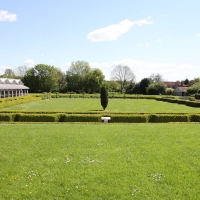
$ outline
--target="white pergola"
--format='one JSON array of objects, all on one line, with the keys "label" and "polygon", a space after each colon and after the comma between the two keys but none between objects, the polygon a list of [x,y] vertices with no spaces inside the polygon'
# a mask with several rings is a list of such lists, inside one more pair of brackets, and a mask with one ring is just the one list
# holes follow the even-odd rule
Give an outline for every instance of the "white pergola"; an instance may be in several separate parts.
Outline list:
[{"label": "white pergola", "polygon": [[0,78],[0,98],[12,97],[19,96],[27,96],[28,94],[28,90],[29,88],[25,86],[24,86],[23,82],[19,79],[2,78]]}]

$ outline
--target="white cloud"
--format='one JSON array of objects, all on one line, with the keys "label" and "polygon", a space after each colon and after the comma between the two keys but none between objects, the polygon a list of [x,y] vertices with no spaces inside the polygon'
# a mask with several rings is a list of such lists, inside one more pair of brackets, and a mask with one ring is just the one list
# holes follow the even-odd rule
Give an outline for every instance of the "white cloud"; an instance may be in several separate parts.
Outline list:
[{"label": "white cloud", "polygon": [[3,75],[6,69],[12,69],[10,67],[4,66],[0,66],[0,75]]},{"label": "white cloud", "polygon": [[198,37],[200,37],[200,34],[195,35]]},{"label": "white cloud", "polygon": [[44,56],[44,53],[42,53],[41,56]]},{"label": "white cloud", "polygon": [[17,15],[16,14],[12,14],[7,11],[3,10],[0,10],[0,21],[8,21],[12,22],[17,20]]},{"label": "white cloud", "polygon": [[33,67],[34,65],[34,61],[32,59],[28,59],[24,61],[24,64],[29,67]]},{"label": "white cloud", "polygon": [[153,21],[150,21],[150,17],[149,17],[146,19],[135,21],[131,21],[127,19],[124,20],[117,24],[113,24],[106,27],[101,28],[93,31],[91,32],[87,35],[87,39],[88,39],[94,42],[109,41],[116,40],[120,35],[124,34],[129,31],[130,28],[135,25],[141,26],[147,24],[153,24]]},{"label": "white cloud", "polygon": [[162,40],[163,39],[159,38],[155,41],[158,43],[162,41]]}]

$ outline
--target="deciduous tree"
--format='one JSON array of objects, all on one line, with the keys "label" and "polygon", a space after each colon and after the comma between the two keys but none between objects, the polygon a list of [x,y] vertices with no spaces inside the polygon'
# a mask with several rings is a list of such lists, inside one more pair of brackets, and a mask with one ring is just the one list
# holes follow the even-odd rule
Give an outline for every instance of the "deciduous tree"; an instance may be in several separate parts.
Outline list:
[{"label": "deciduous tree", "polygon": [[67,89],[70,91],[75,91],[73,92],[79,91],[83,91],[85,90],[84,85],[84,79],[86,75],[91,69],[88,62],[84,61],[75,61],[77,62],[72,62],[70,67],[69,70],[68,69],[66,73]]},{"label": "deciduous tree", "polygon": [[132,70],[127,66],[117,65],[113,70],[111,73],[111,79],[115,81],[117,81],[120,83],[121,89],[121,93],[124,88],[125,90],[125,84],[128,82],[134,82],[135,78],[135,76]]}]

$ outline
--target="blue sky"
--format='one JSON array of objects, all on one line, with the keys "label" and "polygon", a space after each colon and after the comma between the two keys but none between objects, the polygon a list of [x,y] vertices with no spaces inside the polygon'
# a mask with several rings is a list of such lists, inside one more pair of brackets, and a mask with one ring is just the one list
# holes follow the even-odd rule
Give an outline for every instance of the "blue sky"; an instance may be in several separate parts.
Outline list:
[{"label": "blue sky", "polygon": [[108,81],[110,78],[110,74],[114,67],[119,64],[130,66],[136,77],[136,81],[140,81],[143,78],[148,77],[153,73],[160,73],[165,81],[172,81],[190,79],[200,77],[200,1],[196,0],[187,1],[185,0],[139,0],[56,0],[36,0],[32,1],[22,0],[0,0],[0,76],[8,68],[15,70],[20,66],[25,65],[31,67],[37,64],[46,64],[55,66],[63,71],[67,71],[72,61],[83,60],[89,62],[91,67],[101,69]]}]

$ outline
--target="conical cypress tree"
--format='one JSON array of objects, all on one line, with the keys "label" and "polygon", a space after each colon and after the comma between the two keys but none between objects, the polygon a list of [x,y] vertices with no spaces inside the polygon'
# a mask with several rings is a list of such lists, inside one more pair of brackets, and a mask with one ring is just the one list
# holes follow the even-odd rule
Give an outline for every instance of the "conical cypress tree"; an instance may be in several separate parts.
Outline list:
[{"label": "conical cypress tree", "polygon": [[106,106],[107,108],[108,102],[108,94],[107,89],[103,86],[102,85],[100,92],[100,94],[101,104],[104,110],[105,110]]}]

